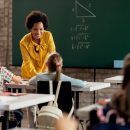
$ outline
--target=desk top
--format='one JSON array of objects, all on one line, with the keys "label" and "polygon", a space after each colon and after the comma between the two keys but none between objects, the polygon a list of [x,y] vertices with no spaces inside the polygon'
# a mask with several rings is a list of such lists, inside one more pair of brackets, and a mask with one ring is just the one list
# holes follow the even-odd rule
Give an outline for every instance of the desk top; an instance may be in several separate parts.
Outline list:
[{"label": "desk top", "polygon": [[80,112],[90,112],[90,111],[98,108],[102,108],[102,105],[100,105],[96,103],[94,104],[90,104],[92,105],[85,106],[81,108],[77,109],[77,113]]},{"label": "desk top", "polygon": [[42,103],[48,102],[54,100],[55,95],[54,97],[54,95],[46,94],[25,94],[27,95],[17,96],[0,96],[0,110],[7,110],[7,111],[19,109],[26,107],[32,106],[35,105]]},{"label": "desk top", "polygon": [[[85,85],[87,86],[83,88],[73,87],[72,85],[72,91],[93,91],[105,88],[110,87],[110,83],[98,82],[86,82],[89,84]],[[23,84],[19,84],[11,83],[5,84],[10,87],[14,87],[26,89],[36,89],[36,87],[37,86],[29,85],[27,81],[24,81]]]},{"label": "desk top", "polygon": [[5,83],[6,86],[8,86],[20,88],[24,87],[22,88],[24,88],[28,86],[32,86],[30,85],[29,85],[27,80],[25,81],[21,81],[23,82],[19,84],[13,83],[15,82]]},{"label": "desk top", "polygon": [[91,105],[85,106],[76,110],[76,116],[82,118],[86,118],[88,113],[92,110],[95,110],[102,107],[102,106],[96,103]]},{"label": "desk top", "polygon": [[89,83],[85,86],[87,87],[81,88],[72,87],[72,91],[93,91],[105,88],[110,87],[110,83],[98,82],[87,82]]},{"label": "desk top", "polygon": [[115,76],[108,78],[104,79],[104,82],[111,83],[122,83],[123,77],[122,75],[117,75],[119,76]]}]

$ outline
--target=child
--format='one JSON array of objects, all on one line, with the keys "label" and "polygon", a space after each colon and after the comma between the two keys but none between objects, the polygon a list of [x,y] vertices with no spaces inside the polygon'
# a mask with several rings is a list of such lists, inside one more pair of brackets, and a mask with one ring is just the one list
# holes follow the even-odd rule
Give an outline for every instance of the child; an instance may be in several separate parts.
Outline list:
[{"label": "child", "polygon": [[3,91],[4,87],[4,83],[7,82],[11,82],[12,81],[16,83],[17,84],[21,83],[22,81],[21,77],[19,76],[14,75],[14,74],[5,67],[0,67],[0,91]]},{"label": "child", "polygon": [[[4,89],[5,91],[4,84],[6,82],[10,82],[12,81],[16,83],[17,84],[21,83],[22,81],[21,77],[19,76],[17,76],[10,71],[5,67],[0,67],[0,91],[1,93]],[[11,112],[8,114],[12,116],[7,118],[11,119],[9,121],[9,128],[11,128],[16,127],[23,117],[23,112],[20,110],[16,110]],[[2,121],[2,130],[5,129],[3,130],[7,129],[6,122],[6,114],[7,112],[0,111],[0,118]]]},{"label": "child", "polygon": [[78,79],[70,77],[62,73],[63,60],[59,53],[53,52],[55,53],[51,53],[48,59],[46,64],[48,69],[48,71],[43,73],[38,73],[37,75],[33,77],[29,80],[29,84],[37,86],[35,85],[37,85],[37,81],[47,81],[51,80],[56,81],[62,80],[63,81],[70,81],[72,86],[72,87],[76,87],[81,88],[85,87],[87,83],[87,81],[85,81]]}]

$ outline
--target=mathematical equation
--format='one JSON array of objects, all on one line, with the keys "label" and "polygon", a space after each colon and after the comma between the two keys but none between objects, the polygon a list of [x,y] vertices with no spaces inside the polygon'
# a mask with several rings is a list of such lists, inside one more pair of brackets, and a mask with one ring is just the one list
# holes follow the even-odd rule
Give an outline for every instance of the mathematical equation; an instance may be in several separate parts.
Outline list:
[{"label": "mathematical equation", "polygon": [[76,44],[72,44],[72,50],[76,50],[87,49],[89,48],[90,44],[89,42],[79,42]]},{"label": "mathematical equation", "polygon": [[91,43],[89,39],[90,39],[90,33],[88,32],[89,26],[87,25],[81,24],[77,24],[79,25],[75,25],[75,26],[70,28],[71,35],[70,36],[70,40],[72,41],[71,45],[72,43],[72,50],[76,50],[87,49],[90,47],[90,43]]}]

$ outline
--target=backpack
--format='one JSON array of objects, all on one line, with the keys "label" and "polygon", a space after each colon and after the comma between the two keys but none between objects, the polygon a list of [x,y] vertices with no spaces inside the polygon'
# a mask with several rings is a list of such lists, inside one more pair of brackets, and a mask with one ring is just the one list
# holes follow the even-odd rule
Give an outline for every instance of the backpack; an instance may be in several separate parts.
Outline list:
[{"label": "backpack", "polygon": [[[57,101],[60,90],[61,82],[63,81],[58,81],[56,92],[56,93],[54,101],[49,102],[47,106],[44,106],[39,110],[36,122],[36,127],[46,129],[54,129],[55,123],[59,118],[63,116],[62,112],[58,107]],[[53,94],[53,87],[52,82],[54,81],[49,81],[49,84],[50,94]],[[74,110],[74,106],[75,105],[73,105],[68,116],[68,118],[71,116]],[[74,104],[74,100],[73,103]]]}]

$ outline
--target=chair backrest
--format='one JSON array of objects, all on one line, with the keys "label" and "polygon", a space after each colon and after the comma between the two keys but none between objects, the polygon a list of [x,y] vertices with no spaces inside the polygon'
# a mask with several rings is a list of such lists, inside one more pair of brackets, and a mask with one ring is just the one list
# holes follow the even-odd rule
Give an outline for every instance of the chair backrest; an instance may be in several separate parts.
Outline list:
[{"label": "chair backrest", "polygon": [[[72,107],[72,93],[71,86],[71,82],[67,81],[62,81],[60,90],[57,102],[58,104],[58,108],[62,110],[62,112],[64,112],[69,113]],[[49,94],[50,90],[49,92],[49,81],[38,81],[37,84],[37,93],[42,94]],[[53,82],[53,94],[57,93],[56,92],[58,82],[54,81]],[[39,106],[39,109],[44,105],[46,104],[44,103],[45,104],[41,104],[37,105]]]}]

